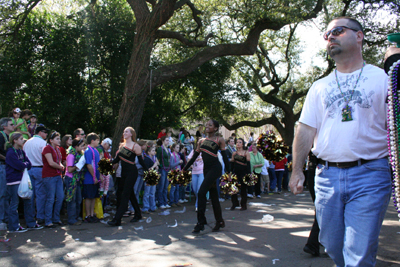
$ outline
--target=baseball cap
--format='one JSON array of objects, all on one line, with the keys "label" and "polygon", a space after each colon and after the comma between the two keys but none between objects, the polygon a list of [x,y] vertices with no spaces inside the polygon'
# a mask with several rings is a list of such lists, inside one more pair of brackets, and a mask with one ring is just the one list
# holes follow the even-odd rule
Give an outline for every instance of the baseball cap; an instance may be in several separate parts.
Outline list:
[{"label": "baseball cap", "polygon": [[40,126],[39,124],[36,128],[35,132],[36,134],[42,131],[46,132],[46,133],[50,131],[50,129],[47,129],[42,123]]},{"label": "baseball cap", "polygon": [[31,117],[33,117],[37,118],[38,117],[34,114],[32,114]]}]

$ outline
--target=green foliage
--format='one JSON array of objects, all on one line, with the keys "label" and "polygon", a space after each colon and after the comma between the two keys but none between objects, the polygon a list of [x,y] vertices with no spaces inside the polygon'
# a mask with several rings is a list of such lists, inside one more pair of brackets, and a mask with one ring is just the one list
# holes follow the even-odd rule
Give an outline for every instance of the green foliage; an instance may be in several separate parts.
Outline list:
[{"label": "green foliage", "polygon": [[11,44],[4,52],[0,59],[0,97],[2,101],[2,116],[6,116],[8,111],[17,106],[21,108],[30,108],[38,117],[40,123],[64,133],[71,133],[75,128],[80,127],[108,135],[112,133],[124,88],[125,77],[133,40],[133,31],[126,30],[133,27],[133,15],[126,3],[122,1],[113,1],[105,5],[98,5],[68,18],[62,15],[52,14],[45,11],[32,13],[27,19],[24,27],[19,33],[19,42]]}]

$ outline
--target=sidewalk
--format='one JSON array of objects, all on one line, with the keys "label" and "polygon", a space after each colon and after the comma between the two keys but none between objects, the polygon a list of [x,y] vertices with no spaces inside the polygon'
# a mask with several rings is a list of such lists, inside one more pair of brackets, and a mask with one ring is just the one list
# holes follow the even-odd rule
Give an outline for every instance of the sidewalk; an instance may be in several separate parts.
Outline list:
[{"label": "sidewalk", "polygon": [[[79,226],[65,226],[52,229],[46,229],[6,235],[11,241],[0,243],[0,266],[122,266],[158,266],[238,266],[242,267],[263,266],[313,266],[330,267],[335,265],[328,256],[312,257],[302,251],[312,225],[314,211],[310,196],[306,193],[299,196],[286,193],[269,196],[263,195],[262,199],[250,199],[247,211],[229,211],[230,201],[221,203],[226,226],[223,230],[214,234],[211,230],[215,223],[211,205],[207,206],[208,210],[206,214],[209,224],[203,233],[195,237],[191,232],[196,222],[196,214],[193,201],[178,208],[170,209],[170,215],[165,216],[157,215],[160,211],[146,216],[142,222],[129,223],[130,218],[125,218],[121,229],[100,223],[92,224],[85,223]],[[400,242],[400,226],[394,206],[389,206],[380,236],[377,266],[400,266],[400,256],[398,250]],[[268,223],[262,223],[263,214],[271,214],[275,219]],[[181,211],[186,207],[185,213],[173,213],[177,210]],[[149,216],[153,219],[149,224],[145,222]],[[4,230],[0,234],[4,236]]]}]

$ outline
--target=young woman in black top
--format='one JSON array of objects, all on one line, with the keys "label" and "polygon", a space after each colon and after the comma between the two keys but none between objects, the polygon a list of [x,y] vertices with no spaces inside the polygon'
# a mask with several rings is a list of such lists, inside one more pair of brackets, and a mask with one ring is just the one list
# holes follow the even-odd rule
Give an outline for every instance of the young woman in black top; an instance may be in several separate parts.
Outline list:
[{"label": "young woman in black top", "polygon": [[108,221],[108,225],[113,226],[117,226],[121,225],[121,219],[127,208],[129,200],[130,200],[132,204],[135,211],[134,217],[130,222],[135,222],[139,221],[142,217],[140,208],[136,197],[133,188],[138,177],[138,170],[135,163],[135,157],[138,157],[139,162],[143,167],[146,172],[147,168],[143,160],[142,155],[142,150],[140,146],[136,143],[136,135],[135,130],[131,127],[126,127],[123,134],[124,138],[124,142],[121,144],[116,156],[113,162],[115,170],[118,166],[118,162],[121,161],[121,179],[125,181],[123,181],[123,185],[124,185],[121,198],[121,202],[118,208],[115,216],[112,221]]},{"label": "young woman in black top", "polygon": [[206,195],[209,190],[212,203],[216,224],[212,231],[219,231],[219,229],[225,227],[225,224],[222,215],[221,207],[219,202],[216,181],[221,175],[222,169],[221,163],[219,162],[217,153],[220,149],[224,161],[226,172],[229,172],[229,164],[225,149],[225,140],[220,137],[216,137],[215,134],[219,128],[219,123],[214,120],[209,120],[206,125],[206,133],[208,134],[208,138],[201,139],[198,144],[197,148],[192,158],[184,168],[185,171],[192,165],[201,151],[204,164],[204,180],[198,192],[198,210],[197,217],[198,221],[192,233],[198,233],[204,229],[204,225],[207,224],[205,215],[206,207]]},{"label": "young woman in black top", "polygon": [[[236,145],[237,149],[232,155],[231,163],[233,167],[232,171],[237,177],[240,183],[241,205],[241,210],[247,210],[247,185],[243,183],[243,177],[247,174],[251,173],[250,159],[250,155],[248,151],[244,149],[244,140],[238,137]],[[231,196],[232,205],[231,210],[233,210],[239,206],[238,198],[237,193]]]}]

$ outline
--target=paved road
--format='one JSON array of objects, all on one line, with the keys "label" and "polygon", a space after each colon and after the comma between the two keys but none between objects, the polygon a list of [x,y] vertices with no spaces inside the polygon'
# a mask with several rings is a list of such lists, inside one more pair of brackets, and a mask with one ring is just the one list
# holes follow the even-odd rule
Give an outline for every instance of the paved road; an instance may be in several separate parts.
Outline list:
[{"label": "paved road", "polygon": [[[0,266],[97,266],[147,266],[167,267],[172,266],[238,266],[242,267],[263,266],[314,266],[329,267],[334,265],[329,256],[313,257],[303,252],[302,249],[306,241],[313,219],[313,205],[308,194],[297,196],[288,193],[280,195],[265,196],[261,199],[249,200],[257,205],[250,205],[247,211],[229,211],[230,202],[226,201],[222,203],[223,215],[227,226],[218,233],[210,232],[215,223],[210,205],[206,214],[210,226],[201,235],[195,236],[190,233],[197,219],[193,203],[185,203],[186,213],[173,213],[183,207],[171,209],[171,214],[166,216],[155,214],[150,215],[153,220],[149,223],[145,222],[130,223],[128,218],[122,225],[122,229],[110,227],[100,223],[77,226],[65,226],[50,230],[46,229],[6,235],[5,238],[10,238],[9,242],[0,242]],[[400,256],[398,247],[400,243],[400,225],[394,208],[389,206],[381,233],[377,266],[400,266]],[[272,215],[275,220],[264,224],[261,219],[265,213]],[[177,221],[178,227],[167,227],[174,225]],[[136,230],[141,226],[144,230]]]}]

